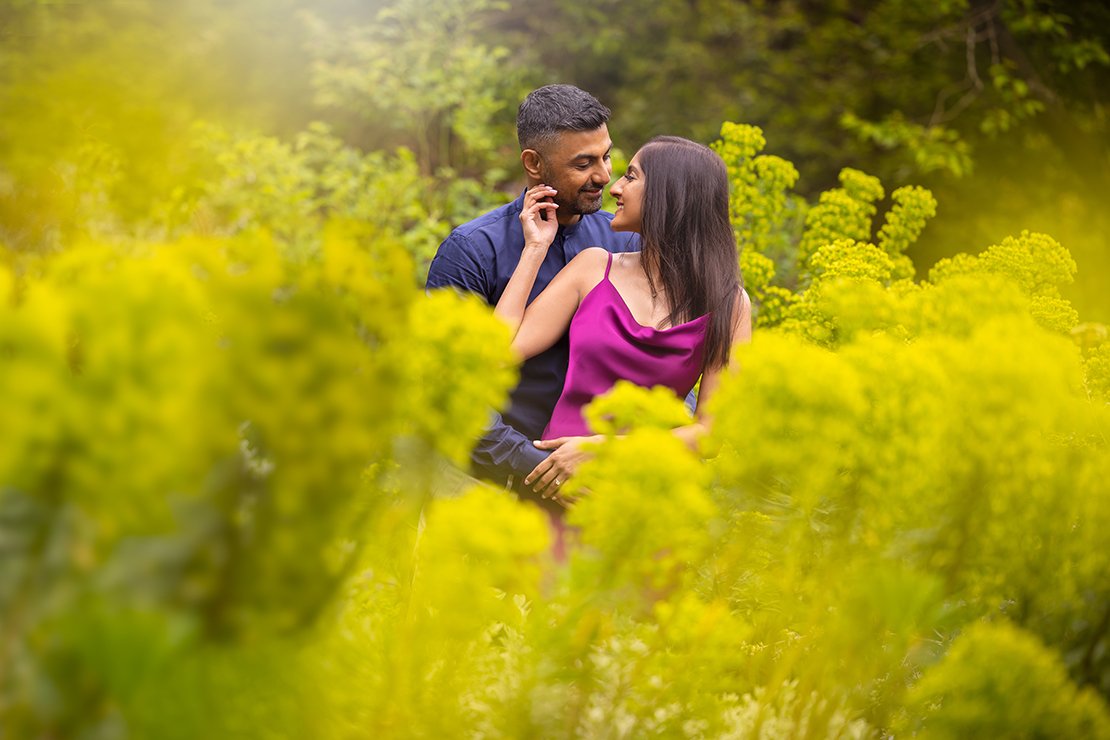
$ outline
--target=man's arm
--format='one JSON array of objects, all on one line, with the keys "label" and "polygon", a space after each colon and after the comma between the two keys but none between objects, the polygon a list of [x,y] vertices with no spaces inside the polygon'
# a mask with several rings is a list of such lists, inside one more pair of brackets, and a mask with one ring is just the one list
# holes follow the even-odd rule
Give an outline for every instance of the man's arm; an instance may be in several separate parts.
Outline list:
[{"label": "man's arm", "polygon": [[551,453],[535,448],[532,440],[504,422],[500,414],[494,413],[483,437],[477,442],[471,455],[471,461],[475,472],[502,485],[510,483],[508,479],[512,477],[512,486],[518,490],[524,490],[522,480]]},{"label": "man's arm", "polygon": [[493,290],[492,279],[492,255],[482,255],[467,238],[457,232],[452,232],[440,246],[430,265],[426,283],[426,291],[439,288],[450,287],[459,288],[479,295],[492,305]]},{"label": "man's arm", "polygon": [[[485,434],[477,443],[471,455],[471,461],[474,472],[503,485],[511,475],[516,485],[550,453],[535,448],[533,441],[506,423],[500,414],[493,413]],[[425,290],[450,287],[476,293],[492,304],[493,288],[492,263],[485,263],[484,257],[465,236],[454,231],[440,246],[430,266]]]}]

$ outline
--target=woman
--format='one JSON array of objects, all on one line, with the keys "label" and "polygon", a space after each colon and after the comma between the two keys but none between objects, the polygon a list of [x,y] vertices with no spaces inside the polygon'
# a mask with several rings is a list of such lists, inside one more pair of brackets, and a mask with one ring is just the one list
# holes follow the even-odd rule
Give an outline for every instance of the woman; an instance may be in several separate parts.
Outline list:
[{"label": "woman", "polygon": [[[641,251],[614,255],[598,247],[585,250],[575,257],[526,309],[528,295],[557,229],[553,188],[541,184],[527,191],[521,217],[526,242],[520,261],[494,311],[515,330],[513,346],[525,359],[546,350],[569,329],[570,359],[565,385],[542,438],[571,437],[575,445],[590,434],[581,412],[586,404],[622,378],[644,386],[665,385],[682,399],[701,377],[697,414],[691,423],[673,431],[693,448],[710,423],[703,409],[729,362],[731,344],[751,339],[751,303],[742,288],[734,235],[730,221],[727,171],[723,160],[707,147],[682,138],[665,136],[652,139],[635,154],[625,174],[610,187],[618,206],[610,227],[617,231],[635,231],[641,234]],[[533,476],[534,488],[545,496],[554,495],[562,481],[541,466]]]}]

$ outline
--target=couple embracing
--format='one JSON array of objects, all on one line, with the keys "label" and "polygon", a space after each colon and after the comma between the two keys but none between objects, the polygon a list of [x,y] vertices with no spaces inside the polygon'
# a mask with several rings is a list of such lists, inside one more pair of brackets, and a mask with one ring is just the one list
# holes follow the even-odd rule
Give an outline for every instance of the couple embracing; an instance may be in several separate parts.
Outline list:
[{"label": "couple embracing", "polygon": [[693,447],[707,427],[704,405],[729,361],[732,344],[751,339],[751,307],[739,273],[735,237],[729,219],[729,188],[725,164],[710,148],[679,137],[659,136],[643,145],[610,189],[618,205],[615,215],[600,210],[604,187],[611,182],[609,110],[588,93],[570,85],[550,85],[531,92],[518,108],[517,131],[528,186],[516,200],[455,229],[440,247],[429,269],[428,289],[451,286],[480,294],[515,331],[513,346],[525,360],[507,412],[496,416],[471,455],[473,474],[523,494],[566,505],[558,490],[586,456],[591,438],[581,410],[622,378],[646,387],[663,385],[683,399],[701,378],[695,418],[673,432]]}]

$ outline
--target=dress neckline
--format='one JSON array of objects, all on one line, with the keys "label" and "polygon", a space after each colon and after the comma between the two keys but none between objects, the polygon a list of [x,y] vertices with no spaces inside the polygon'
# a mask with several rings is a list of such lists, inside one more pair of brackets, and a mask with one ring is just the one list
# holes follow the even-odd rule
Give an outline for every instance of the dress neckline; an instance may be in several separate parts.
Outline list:
[{"label": "dress neckline", "polygon": [[630,320],[640,328],[662,333],[672,331],[693,325],[707,318],[708,313],[690,320],[670,327],[660,328],[640,323],[635,317],[623,296],[609,278],[608,269],[601,283],[608,284],[610,288],[617,298]]}]

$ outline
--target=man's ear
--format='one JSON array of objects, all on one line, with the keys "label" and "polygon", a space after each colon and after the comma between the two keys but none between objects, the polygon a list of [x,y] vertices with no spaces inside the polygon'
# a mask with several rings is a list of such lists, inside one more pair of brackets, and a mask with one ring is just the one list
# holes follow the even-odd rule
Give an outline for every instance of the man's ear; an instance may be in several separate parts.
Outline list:
[{"label": "man's ear", "polygon": [[521,153],[521,163],[526,173],[533,179],[540,181],[542,180],[541,174],[542,170],[542,155],[534,149],[524,149]]}]

